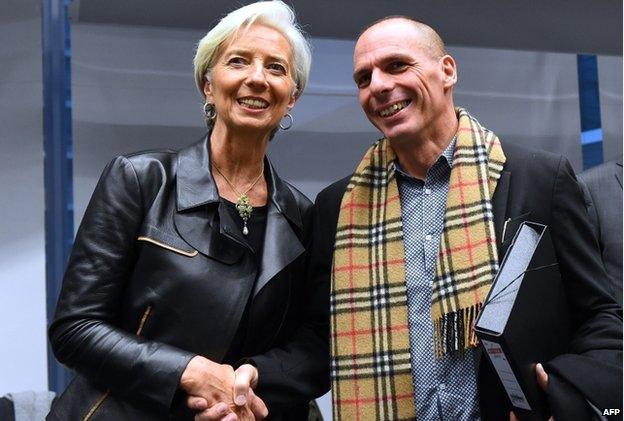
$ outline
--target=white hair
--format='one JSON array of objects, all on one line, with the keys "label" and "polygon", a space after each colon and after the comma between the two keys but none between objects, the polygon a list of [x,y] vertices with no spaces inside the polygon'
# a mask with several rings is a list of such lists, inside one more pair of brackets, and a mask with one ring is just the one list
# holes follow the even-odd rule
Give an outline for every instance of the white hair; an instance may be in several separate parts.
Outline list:
[{"label": "white hair", "polygon": [[273,27],[284,35],[292,48],[294,65],[293,80],[295,84],[294,93],[297,97],[301,95],[307,83],[309,75],[311,62],[311,48],[302,30],[295,20],[295,15],[291,8],[280,0],[260,1],[244,6],[229,13],[199,41],[194,59],[194,73],[197,86],[202,96],[205,81],[213,66],[216,53],[220,45],[243,28],[248,28],[254,23],[261,23]]}]

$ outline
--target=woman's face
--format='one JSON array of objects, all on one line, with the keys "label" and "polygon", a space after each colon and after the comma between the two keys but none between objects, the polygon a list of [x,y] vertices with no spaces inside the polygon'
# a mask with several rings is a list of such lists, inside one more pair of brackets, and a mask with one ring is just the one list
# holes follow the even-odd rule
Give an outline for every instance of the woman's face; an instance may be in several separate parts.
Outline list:
[{"label": "woman's face", "polygon": [[211,80],[205,82],[204,91],[208,103],[214,104],[217,111],[215,126],[224,125],[230,130],[264,132],[270,133],[295,103],[291,46],[285,37],[278,31],[266,25],[255,24],[230,41],[226,40],[217,54],[211,73]]}]

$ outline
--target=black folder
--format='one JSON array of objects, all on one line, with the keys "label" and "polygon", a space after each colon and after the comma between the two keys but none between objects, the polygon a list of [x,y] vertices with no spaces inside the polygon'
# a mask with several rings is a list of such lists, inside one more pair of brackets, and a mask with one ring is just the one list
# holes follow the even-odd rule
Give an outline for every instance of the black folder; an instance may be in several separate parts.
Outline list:
[{"label": "black folder", "polygon": [[498,375],[516,414],[522,420],[547,420],[550,412],[546,396],[537,383],[535,369],[536,364],[545,362],[565,352],[571,336],[568,307],[549,232],[547,226],[531,222],[522,222],[504,257],[487,298],[475,323],[475,331],[485,352]]}]

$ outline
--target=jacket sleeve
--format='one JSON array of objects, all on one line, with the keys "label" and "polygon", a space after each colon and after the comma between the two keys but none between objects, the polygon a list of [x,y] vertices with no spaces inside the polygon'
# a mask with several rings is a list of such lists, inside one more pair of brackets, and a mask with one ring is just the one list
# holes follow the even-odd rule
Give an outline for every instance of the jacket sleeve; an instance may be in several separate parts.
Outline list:
[{"label": "jacket sleeve", "polygon": [[599,230],[599,223],[597,214],[596,210],[591,193],[587,184],[580,176],[577,181],[583,193],[585,206],[587,211],[592,230],[597,239],[600,239]]},{"label": "jacket sleeve", "polygon": [[[569,163],[562,158],[557,173],[553,191],[551,223],[553,241],[572,314],[572,321],[575,329],[568,353],[555,358],[545,366],[550,375],[556,377],[549,387],[549,396],[552,408],[565,407],[566,392],[556,389],[556,384],[565,382],[581,393],[587,400],[600,409],[621,407],[622,389],[622,310],[610,297],[608,276],[603,266],[597,242],[589,222],[582,193]],[[565,420],[565,415],[554,413],[554,419]]]},{"label": "jacket sleeve", "polygon": [[123,157],[117,157],[106,167],[97,185],[79,228],[64,278],[54,320],[49,329],[49,336],[53,351],[60,362],[114,393],[169,407],[177,389],[181,375],[193,354],[162,343],[146,341],[135,332],[128,332],[116,326],[126,284],[132,273],[136,258],[135,241],[143,219],[144,206],[138,177],[130,161]]},{"label": "jacket sleeve", "polygon": [[259,371],[258,395],[270,406],[274,404],[287,406],[299,402],[305,402],[321,395],[329,390],[329,309],[330,277],[335,228],[335,224],[323,209],[331,207],[321,192],[317,198],[312,220],[312,238],[308,251],[306,285],[303,295],[303,322],[300,327],[288,341],[278,348],[273,349],[266,353],[252,358]]}]

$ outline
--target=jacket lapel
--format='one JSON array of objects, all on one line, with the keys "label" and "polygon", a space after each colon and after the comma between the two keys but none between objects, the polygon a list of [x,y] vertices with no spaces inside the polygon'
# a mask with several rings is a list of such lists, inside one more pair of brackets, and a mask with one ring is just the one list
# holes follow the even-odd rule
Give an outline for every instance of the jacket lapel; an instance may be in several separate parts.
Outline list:
[{"label": "jacket lapel", "polygon": [[622,161],[621,159],[616,162],[615,170],[616,169],[615,173],[615,177],[621,189],[622,187]]},{"label": "jacket lapel", "polygon": [[208,136],[205,139],[180,151],[178,157],[176,187],[177,211],[174,216],[174,223],[179,233],[183,239],[201,253],[227,264],[232,264],[239,260],[244,252],[244,247],[228,233],[232,228],[231,224],[220,223],[218,218],[219,198],[218,190],[210,171],[210,161],[208,143]]},{"label": "jacket lapel", "polygon": [[265,164],[265,170],[268,175],[270,198],[267,213],[267,221],[265,232],[261,267],[254,289],[254,296],[274,277],[304,252],[305,249],[296,233],[302,231],[302,222],[299,208],[290,189],[277,175],[271,164],[266,159]]},{"label": "jacket lapel", "polygon": [[[175,226],[183,239],[201,253],[227,264],[233,264],[239,260],[247,247],[244,241],[237,232],[228,212],[220,207],[220,200],[217,187],[210,171],[210,161],[208,143],[208,137],[180,151],[178,155],[178,163],[176,184],[177,208],[174,218]],[[270,194],[268,207],[261,267],[254,290],[254,296],[277,274],[306,250],[297,235],[302,229],[302,221],[298,205],[289,187],[281,180],[268,160],[265,158],[265,169]]]},{"label": "jacket lapel", "polygon": [[492,199],[492,204],[496,239],[499,260],[505,255],[502,251],[503,235],[503,231],[507,210],[508,195],[511,175],[511,172],[503,170],[497,183],[496,190]]}]

